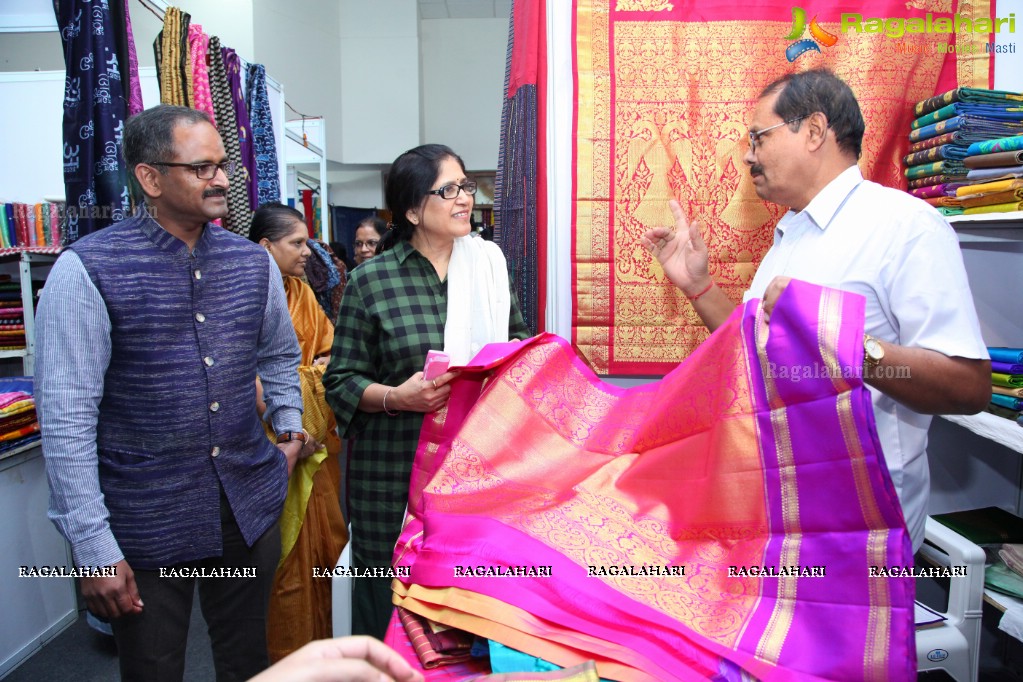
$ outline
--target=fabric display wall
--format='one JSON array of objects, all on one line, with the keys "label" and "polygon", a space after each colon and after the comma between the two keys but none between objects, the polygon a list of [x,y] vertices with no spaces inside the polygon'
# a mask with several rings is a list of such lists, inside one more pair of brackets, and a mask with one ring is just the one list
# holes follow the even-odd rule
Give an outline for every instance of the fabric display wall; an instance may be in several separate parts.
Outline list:
[{"label": "fabric display wall", "polygon": [[228,216],[222,220],[224,227],[243,236],[248,234],[252,213],[261,203],[280,200],[277,156],[266,86],[265,67],[253,63],[244,68],[242,61],[233,49],[222,46],[218,37],[206,35],[199,24],[192,24],[190,15],[170,6],[165,13],[163,29],[154,42],[162,103],[193,107],[208,113],[219,130],[229,159],[235,163],[236,171],[228,192]]},{"label": "fabric display wall", "polygon": [[1019,153],[1010,149],[1015,146],[1023,149],[1017,136],[1023,133],[1023,95],[1013,92],[971,88],[958,88],[917,103],[909,136],[910,152],[903,160],[910,193],[933,205],[945,216],[1018,210],[1023,191],[1017,178],[1023,177],[1023,164]]},{"label": "fabric display wall", "polygon": [[33,382],[31,377],[11,377],[0,379],[0,453],[41,440],[34,402]]},{"label": "fabric display wall", "polygon": [[141,95],[127,0],[97,3],[86,0],[65,0],[53,4],[63,46],[66,69],[63,127],[65,195],[69,209],[65,212],[63,235],[66,244],[126,217],[131,212],[126,169],[121,161],[120,148],[125,118],[141,110]]},{"label": "fabric display wall", "polygon": [[[905,188],[901,163],[908,150],[906,135],[915,102],[957,87],[990,87],[993,56],[984,50],[990,33],[908,33],[896,39],[879,32],[841,31],[839,10],[824,2],[801,3],[799,8],[775,0],[744,3],[644,0],[573,0],[571,37],[574,89],[551,90],[551,105],[537,107],[539,119],[560,108],[572,109],[571,171],[549,179],[558,194],[571,194],[570,224],[561,216],[546,229],[571,231],[570,273],[572,342],[600,374],[655,375],[669,371],[708,335],[694,310],[640,245],[639,236],[651,226],[673,224],[667,201],[677,197],[688,215],[699,220],[710,251],[712,276],[732,299],[738,302],[773,238],[773,227],[785,209],[758,199],[743,160],[750,116],[762,87],[787,73],[826,66],[848,82],[857,96],[867,124],[860,166],[866,178],[894,187]],[[950,21],[954,15],[992,18],[992,2],[903,2],[876,0],[856,6],[862,17]],[[546,50],[541,39],[532,51],[517,50],[519,36],[528,32],[516,25],[509,73],[542,73]],[[503,243],[528,243],[527,220],[506,222],[503,205],[498,209]],[[516,0],[513,20],[544,21],[543,0]],[[527,149],[504,149],[504,158],[519,152],[546,177],[543,148],[533,155]],[[523,145],[514,120],[506,120],[501,145]],[[528,268],[535,267],[542,283],[546,264],[535,250]],[[509,177],[501,177],[502,202],[508,194]]]},{"label": "fabric display wall", "polygon": [[63,203],[42,202],[34,205],[15,202],[0,204],[0,249],[16,247],[58,246],[62,245],[61,226],[61,216],[67,212]]}]

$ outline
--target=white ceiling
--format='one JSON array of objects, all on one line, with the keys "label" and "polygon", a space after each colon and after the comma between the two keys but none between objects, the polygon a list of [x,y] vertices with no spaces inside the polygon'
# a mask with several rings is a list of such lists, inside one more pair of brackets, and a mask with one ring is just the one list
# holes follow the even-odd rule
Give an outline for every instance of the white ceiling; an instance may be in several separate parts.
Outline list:
[{"label": "white ceiling", "polygon": [[420,19],[477,18],[509,18],[513,0],[418,0],[419,10]]}]

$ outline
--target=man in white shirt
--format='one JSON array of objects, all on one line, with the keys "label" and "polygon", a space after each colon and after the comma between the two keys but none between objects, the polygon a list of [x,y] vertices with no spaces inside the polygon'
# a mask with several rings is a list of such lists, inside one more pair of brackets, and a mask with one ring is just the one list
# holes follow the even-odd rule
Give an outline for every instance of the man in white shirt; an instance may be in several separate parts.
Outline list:
[{"label": "man in white shirt", "polygon": [[[982,410],[990,398],[990,367],[956,237],[947,222],[930,205],[906,193],[864,180],[857,165],[865,125],[855,96],[846,84],[828,71],[818,70],[784,76],[764,89],[754,110],[745,162],[749,167],[758,197],[791,208],[776,226],[774,241],[743,298],[761,297],[768,316],[791,278],[865,295],[866,301],[864,378],[871,393],[879,438],[916,551],[923,542],[930,474],[926,456],[927,432],[933,414],[971,414]],[[675,228],[653,228],[644,234],[643,243],[661,264],[669,280],[684,293],[711,332],[724,322],[736,307],[709,276],[707,250],[695,221],[690,223],[677,202],[670,202]]]}]

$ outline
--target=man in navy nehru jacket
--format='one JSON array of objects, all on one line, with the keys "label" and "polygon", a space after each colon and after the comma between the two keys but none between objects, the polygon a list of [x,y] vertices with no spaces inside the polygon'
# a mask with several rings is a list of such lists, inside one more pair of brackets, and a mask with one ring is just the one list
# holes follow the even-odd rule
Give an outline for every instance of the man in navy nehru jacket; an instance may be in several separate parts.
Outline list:
[{"label": "man in navy nehru jacket", "polygon": [[[245,680],[267,666],[265,612],[280,551],[279,519],[290,473],[303,445],[298,367],[300,355],[277,265],[264,248],[208,222],[227,215],[226,191],[233,171],[218,132],[204,113],[182,107],[158,106],[131,118],[125,126],[123,157],[145,196],[145,211],[72,243],[53,266],[40,302],[38,317],[39,356],[36,391],[50,490],[50,517],[72,547],[76,566],[114,567],[114,576],[81,578],[81,588],[90,611],[111,621],[119,651],[122,680],[182,680],[186,638],[197,578],[202,612],[209,626],[218,680]],[[257,416],[255,382],[257,373],[263,384],[267,418],[278,435],[276,447],[267,439]]]}]

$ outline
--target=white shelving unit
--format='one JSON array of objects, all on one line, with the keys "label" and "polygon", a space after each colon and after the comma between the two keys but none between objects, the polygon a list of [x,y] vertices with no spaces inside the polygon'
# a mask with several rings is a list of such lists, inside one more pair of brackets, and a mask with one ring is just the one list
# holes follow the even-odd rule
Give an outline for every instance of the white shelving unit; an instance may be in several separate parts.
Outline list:
[{"label": "white shelving unit", "polygon": [[943,415],[944,419],[963,427],[983,437],[993,441],[1013,450],[1018,453],[1023,454],[1023,427],[1007,419],[988,413],[980,413],[976,415],[965,416],[961,415]]},{"label": "white shelving unit", "polygon": [[0,359],[9,358],[21,358],[23,367],[23,375],[30,376],[34,375],[35,341],[34,294],[32,283],[32,271],[33,265],[46,265],[51,264],[57,259],[56,255],[24,251],[19,253],[0,255],[0,263],[17,260],[19,266],[18,274],[21,290],[26,345],[24,349],[0,351]]},{"label": "white shelving unit", "polygon": [[[1023,510],[1023,428],[1013,421],[986,412],[971,416],[947,415],[932,421],[928,446],[932,480],[930,510],[931,514],[994,506],[1001,507],[1020,515]],[[958,236],[984,340],[990,346],[1023,347],[1023,301],[1018,294],[1023,291],[1023,211],[1010,213],[947,217]],[[985,600],[1000,612],[1023,602],[985,588]],[[990,658],[999,656],[982,637],[982,648]]]}]

